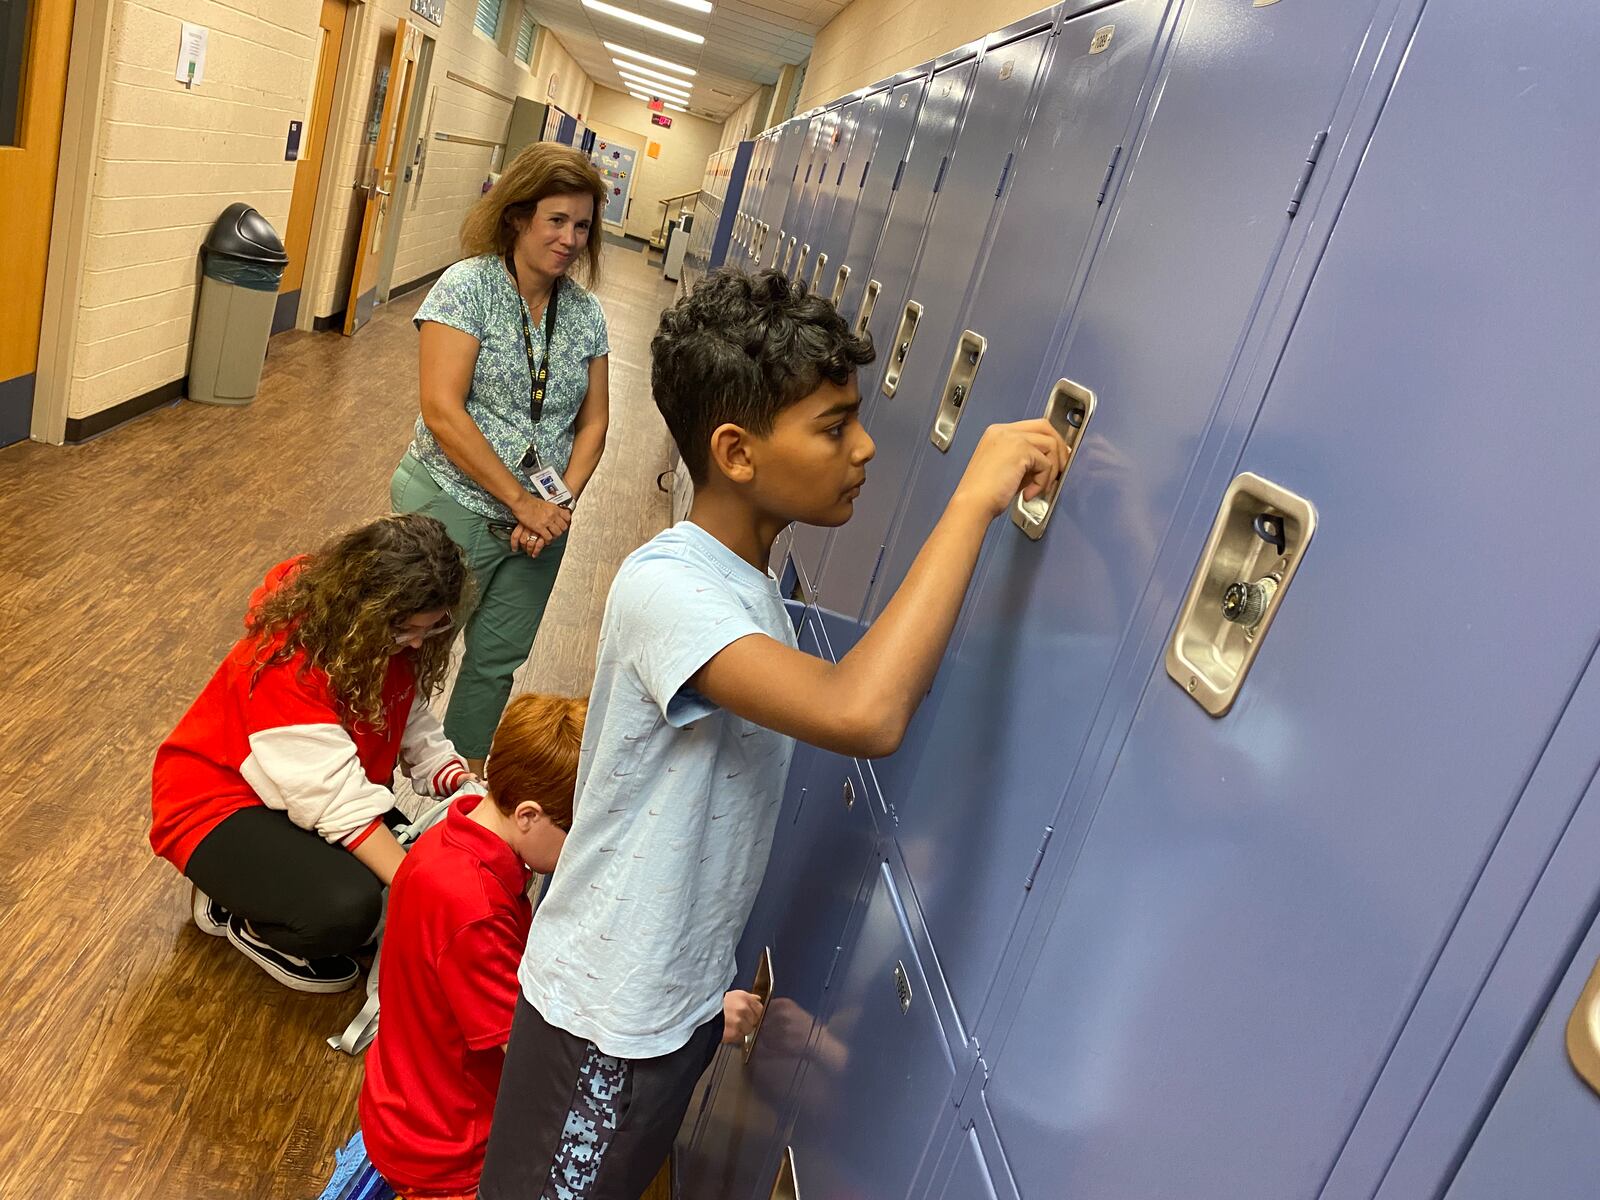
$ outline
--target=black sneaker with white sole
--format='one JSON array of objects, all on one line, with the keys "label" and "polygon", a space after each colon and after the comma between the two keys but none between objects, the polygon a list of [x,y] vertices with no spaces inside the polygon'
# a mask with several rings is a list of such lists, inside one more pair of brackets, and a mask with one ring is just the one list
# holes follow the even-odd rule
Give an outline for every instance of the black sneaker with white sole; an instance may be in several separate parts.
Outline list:
[{"label": "black sneaker with white sole", "polygon": [[359,977],[359,965],[349,956],[339,955],[307,960],[278,950],[261,939],[242,918],[235,915],[229,918],[226,935],[231,943],[270,976],[286,987],[302,992],[328,994],[342,992],[353,986]]},{"label": "black sneaker with white sole", "polygon": [[198,887],[192,887],[191,909],[194,922],[201,932],[214,937],[226,937],[228,922],[231,914],[221,905],[201,891]]}]

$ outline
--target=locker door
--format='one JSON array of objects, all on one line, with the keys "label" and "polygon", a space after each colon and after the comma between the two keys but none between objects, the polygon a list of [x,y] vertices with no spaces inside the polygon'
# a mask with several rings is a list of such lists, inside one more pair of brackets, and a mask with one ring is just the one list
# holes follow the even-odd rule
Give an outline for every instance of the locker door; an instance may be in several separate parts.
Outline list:
[{"label": "locker door", "polygon": [[849,278],[859,267],[849,262],[848,253],[853,223],[862,194],[863,184],[879,140],[885,115],[891,100],[891,93],[885,88],[866,98],[856,113],[854,131],[850,139],[848,156],[840,167],[832,213],[820,250],[828,254],[829,264],[821,291],[831,297],[838,295],[839,310],[852,320],[856,312],[846,305],[844,291],[840,289],[841,270],[848,267],[848,274],[842,277],[848,287]]},{"label": "locker door", "polygon": [[1543,1200],[1592,1200],[1600,1174],[1600,1094],[1574,1070],[1566,1045],[1568,1019],[1581,1002],[1591,1013],[1595,1007],[1593,982],[1600,973],[1600,924],[1597,920],[1579,949],[1533,1036],[1448,1191],[1446,1200],[1504,1200],[1508,1197],[1536,1196]]},{"label": "locker door", "polygon": [[809,280],[815,250],[816,220],[820,199],[832,174],[832,165],[839,152],[838,139],[841,111],[835,107],[818,116],[813,130],[814,146],[811,158],[803,174],[803,186],[798,213],[788,220],[791,237],[798,243],[791,264],[791,275],[797,280]]},{"label": "locker door", "polygon": [[[866,400],[866,382],[899,376],[892,398],[885,383],[863,408],[865,422],[879,446],[869,472],[869,487],[856,503],[849,523],[834,531],[813,584],[827,609],[850,618],[859,615],[906,474],[938,403],[950,361],[941,358],[950,341],[962,301],[978,263],[1003,179],[1026,122],[1030,96],[1052,34],[1047,24],[1018,39],[986,48],[956,140],[935,179],[937,195],[902,311],[883,312],[885,339],[879,342],[882,373],[863,372],[862,389]],[[921,308],[914,335],[901,336],[901,313],[913,303]]]},{"label": "locker door", "polygon": [[[975,59],[965,59],[936,73],[931,80],[919,79],[895,88],[895,121],[887,126],[871,170],[847,257],[866,264],[865,274],[880,286],[866,330],[879,349],[878,363],[857,374],[866,412],[878,385],[886,343],[899,322],[913,260],[934,201],[933,186],[949,146],[976,66]],[[796,529],[792,550],[809,584],[815,585],[829,531],[802,525]],[[883,212],[883,226],[869,242],[861,219]],[[893,158],[884,152],[894,149],[891,134],[902,149]]]},{"label": "locker door", "polygon": [[829,115],[824,111],[813,116],[804,123],[803,146],[797,165],[797,170],[789,189],[789,198],[782,220],[787,233],[777,263],[778,267],[792,275],[815,194],[813,188],[820,160],[824,156],[823,129]]},{"label": "locker door", "polygon": [[961,1131],[956,1157],[945,1175],[935,1183],[930,1195],[938,1200],[996,1200],[996,1190],[989,1167],[975,1133],[969,1128]]},{"label": "locker door", "polygon": [[805,119],[793,118],[778,129],[778,141],[763,198],[762,222],[769,228],[766,243],[762,248],[758,263],[759,267],[772,267],[781,256],[781,247],[787,236],[783,223],[809,124]]},{"label": "locker door", "polygon": [[857,98],[839,109],[833,123],[824,133],[830,140],[830,148],[819,173],[818,192],[808,226],[808,240],[811,245],[811,252],[802,277],[812,289],[825,296],[831,296],[832,274],[837,254],[835,220],[836,205],[858,130],[865,101]]},{"label": "locker door", "polygon": [[877,141],[869,149],[847,240],[842,251],[842,260],[852,266],[852,274],[840,304],[840,311],[852,322],[858,320],[877,244],[883,233],[901,164],[911,146],[911,139],[928,81],[922,74],[896,84],[887,97]]},{"label": "locker door", "polygon": [[[1229,0],[1197,0],[1164,58],[1141,134],[1120,157],[1134,164],[1118,190],[1068,327],[1069,346],[1013,401],[1011,415],[1043,411],[1044,393],[1063,375],[1093,390],[1099,400],[1044,537],[1035,543],[1004,518],[991,531],[958,639],[898,755],[874,765],[878,784],[901,821],[901,844],[918,869],[914,878],[962,1023],[974,1028],[1027,893],[1023,886],[1043,841],[1065,832],[1055,812],[1087,739],[1122,644],[1240,340],[1292,222],[1285,205],[1314,131],[1327,127],[1367,32],[1374,5],[1238,7]],[[915,491],[916,519],[907,509],[905,548],[896,538],[894,569],[903,571],[924,523],[935,518],[986,422],[985,391],[978,391],[947,455],[929,453]],[[989,327],[1029,320],[1002,297]],[[855,637],[843,621],[828,625],[832,645],[844,654]],[[1098,194],[1109,154],[1088,174]],[[1258,99],[1293,78],[1270,107]],[[1125,31],[1120,14],[1110,49]],[[1017,684],[1024,676],[1048,691]]]},{"label": "locker door", "polygon": [[745,218],[741,260],[736,264],[741,270],[750,271],[760,243],[760,223],[769,184],[769,178],[776,145],[776,136],[771,130],[762,135],[758,145],[757,157],[751,168],[749,192],[745,205]]},{"label": "locker door", "polygon": [[798,1089],[796,1116],[789,1141],[804,1200],[893,1200],[906,1195],[941,1120],[949,1113],[953,1069],[895,881],[887,864],[881,864],[864,899],[853,941],[835,970],[835,999],[814,1037]]},{"label": "locker door", "polygon": [[[987,349],[947,452],[930,444],[931,414],[924,414],[923,428],[908,428],[904,436],[916,447],[909,487],[894,498],[899,508],[866,610],[875,614],[901,581],[941,514],[985,426],[1039,415],[1043,408],[1037,385],[1054,337],[1086,268],[1091,239],[1114,197],[1112,176],[1132,138],[1150,84],[1149,71],[1168,8],[1167,0],[1125,0],[1067,21],[1059,31],[1040,86],[1037,111],[1015,155],[998,223],[968,306],[955,328],[974,330],[987,340]],[[947,368],[956,345],[953,336],[943,345],[928,344],[922,366]],[[1107,42],[1099,32],[1109,26],[1114,32]]]},{"label": "locker door", "polygon": [[[1014,1018],[1000,1028],[987,1097],[1023,1195],[1317,1197],[1450,939],[1467,935],[1462,908],[1525,801],[1527,785],[1600,637],[1600,543],[1574,535],[1566,515],[1600,511],[1593,449],[1600,427],[1589,384],[1600,367],[1591,314],[1600,310],[1600,272],[1587,230],[1598,167],[1575,149],[1600,112],[1579,64],[1599,27],[1591,11],[1545,26],[1482,0],[1430,2],[1261,404],[1224,415],[1250,440],[1195,483],[1212,494],[1178,525],[1154,586],[1181,594],[1194,572],[1226,474],[1251,471],[1315,505],[1317,526],[1230,712],[1213,718],[1157,663],[1103,791],[1065,801],[1084,805],[1079,823],[1056,822],[1064,882]],[[1256,532],[1231,527],[1214,578]],[[1197,619],[1221,610],[1221,584],[1202,593]],[[1528,587],[1559,562],[1560,587]],[[1412,1116],[1404,1111],[1389,1132],[1392,1147]],[[1469,70],[1494,45],[1493,68]]]}]

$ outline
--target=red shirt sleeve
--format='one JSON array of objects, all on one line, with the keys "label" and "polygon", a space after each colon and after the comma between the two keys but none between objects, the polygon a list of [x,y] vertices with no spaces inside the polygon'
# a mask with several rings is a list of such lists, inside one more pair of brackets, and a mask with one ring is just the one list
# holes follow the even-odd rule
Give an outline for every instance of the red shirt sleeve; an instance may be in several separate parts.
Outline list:
[{"label": "red shirt sleeve", "polygon": [[526,931],[511,912],[500,912],[465,925],[454,935],[439,956],[438,971],[441,988],[471,1050],[483,1050],[500,1046],[508,1041],[519,988],[517,973],[525,945]]}]

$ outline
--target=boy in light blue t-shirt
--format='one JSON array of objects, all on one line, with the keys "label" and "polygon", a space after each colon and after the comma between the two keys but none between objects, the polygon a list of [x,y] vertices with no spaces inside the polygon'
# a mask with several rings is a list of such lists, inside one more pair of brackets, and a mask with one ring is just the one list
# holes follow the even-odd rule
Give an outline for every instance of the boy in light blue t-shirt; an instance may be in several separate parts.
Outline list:
[{"label": "boy in light blue t-shirt", "polygon": [[1022,492],[1032,498],[1065,468],[1067,448],[1044,420],[989,428],[954,495],[900,589],[861,641],[836,665],[801,652],[767,562],[775,538],[791,522],[837,527],[849,519],[875,449],[861,422],[856,370],[874,358],[870,341],[854,335],[832,305],[776,273],[718,272],[664,314],[652,346],[653,394],[697,486],[691,516],[630,555],[617,574],[606,606],[579,771],[576,814],[560,866],[535,917],[519,975],[521,990],[480,1188],[484,1200],[536,1197],[636,1200],[664,1160],[694,1087],[718,1044],[759,1005],[747,992],[724,995],[735,975],[734,951],[763,877],[795,738],[841,754],[870,757],[893,753],[931,680],[956,620],[987,527]]}]

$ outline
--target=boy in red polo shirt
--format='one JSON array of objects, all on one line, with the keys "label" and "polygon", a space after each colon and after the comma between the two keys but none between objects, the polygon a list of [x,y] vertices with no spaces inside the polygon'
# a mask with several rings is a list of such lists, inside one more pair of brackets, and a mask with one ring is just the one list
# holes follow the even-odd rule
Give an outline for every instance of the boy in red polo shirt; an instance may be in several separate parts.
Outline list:
[{"label": "boy in red polo shirt", "polygon": [[533,915],[527,893],[532,873],[552,871],[569,829],[587,700],[524,694],[508,706],[493,740],[487,771],[488,797],[464,796],[410,849],[395,876],[390,897],[379,986],[381,1026],[367,1056],[359,1113],[367,1152],[377,1170],[403,1197],[468,1197],[475,1196],[518,990],[516,975]]}]

